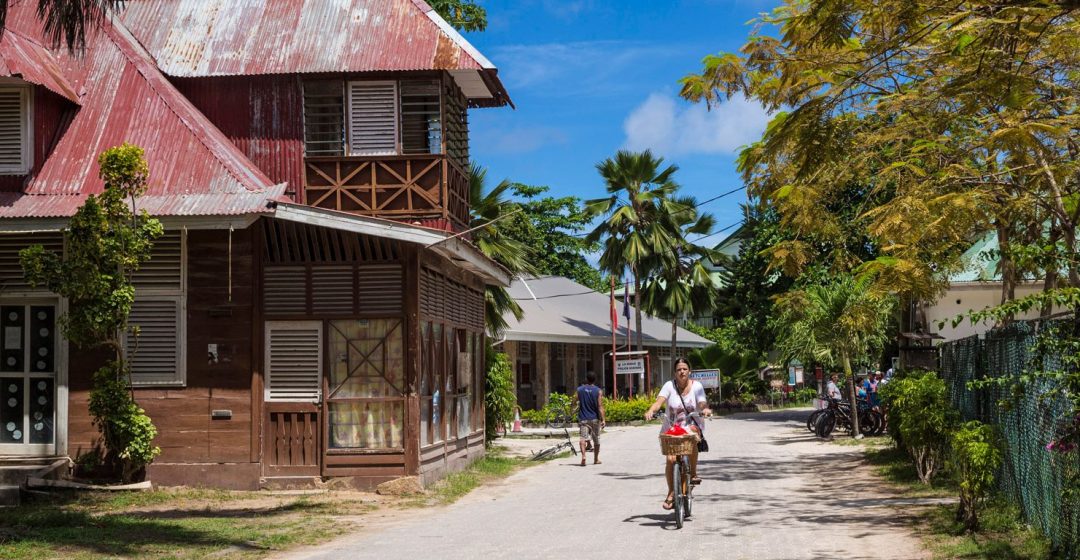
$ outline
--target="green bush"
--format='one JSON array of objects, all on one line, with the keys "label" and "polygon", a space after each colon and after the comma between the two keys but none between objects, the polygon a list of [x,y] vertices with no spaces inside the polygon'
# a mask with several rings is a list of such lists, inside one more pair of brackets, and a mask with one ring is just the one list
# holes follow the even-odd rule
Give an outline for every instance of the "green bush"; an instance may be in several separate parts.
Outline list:
[{"label": "green bush", "polygon": [[522,420],[525,422],[536,425],[543,425],[548,417],[548,413],[546,409],[541,409],[537,410],[524,410],[521,412]]},{"label": "green bush", "polygon": [[606,420],[609,423],[622,422],[628,422],[640,420],[644,420],[644,414],[656,399],[654,395],[640,395],[629,399],[616,399],[604,398],[604,405]]},{"label": "green bush", "polygon": [[879,390],[880,398],[888,406],[890,434],[897,442],[898,446],[906,449],[914,462],[915,469],[922,483],[929,484],[942,466],[949,443],[949,432],[956,423],[958,415],[950,406],[946,384],[936,373],[928,371],[900,378],[895,378]]},{"label": "green bush", "polygon": [[808,403],[814,399],[818,394],[817,388],[811,387],[805,387],[794,391],[793,397],[796,402],[804,403]]},{"label": "green bush", "polygon": [[485,410],[485,441],[490,442],[496,435],[500,427],[513,420],[514,409],[517,403],[513,383],[513,373],[508,358],[505,354],[488,351],[488,358],[489,367],[486,376],[484,400]]},{"label": "green bush", "polygon": [[978,527],[977,510],[993,485],[996,472],[1002,464],[1002,454],[1000,440],[993,426],[976,421],[970,421],[961,425],[951,438],[951,447],[948,465],[959,486],[960,498],[957,520],[963,522],[965,529],[970,532],[976,531]]},{"label": "green bush", "polygon": [[122,482],[130,482],[160,453],[160,449],[152,444],[157,433],[155,427],[143,409],[136,404],[127,383],[130,373],[125,363],[113,360],[93,374],[93,384],[89,397],[88,407],[95,425],[102,435],[105,455],[103,459],[106,464],[114,466],[120,473]]}]

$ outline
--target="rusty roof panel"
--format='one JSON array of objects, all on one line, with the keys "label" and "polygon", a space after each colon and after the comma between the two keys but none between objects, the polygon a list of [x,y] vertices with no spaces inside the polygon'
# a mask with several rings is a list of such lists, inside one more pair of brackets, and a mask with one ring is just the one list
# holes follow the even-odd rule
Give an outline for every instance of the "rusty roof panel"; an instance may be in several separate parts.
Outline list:
[{"label": "rusty roof panel", "polygon": [[76,104],[80,103],[78,94],[64,76],[56,60],[48,50],[40,44],[14,31],[7,31],[0,38],[0,75],[18,77],[28,82],[40,85]]},{"label": "rusty roof panel", "polygon": [[475,70],[494,83],[490,92],[500,105],[508,102],[494,66],[478,51],[422,1],[399,0],[129,0],[121,16],[124,23],[153,56],[162,72],[175,77],[424,70]]},{"label": "rusty roof panel", "polygon": [[[88,38],[86,51],[76,57],[61,49],[52,52],[64,77],[80,95],[81,107],[39,171],[29,179],[22,193],[5,193],[0,201],[0,217],[54,217],[71,215],[88,194],[100,192],[104,186],[98,177],[97,156],[107,148],[127,141],[144,148],[150,171],[150,184],[141,206],[157,215],[225,215],[266,212],[266,201],[281,194],[285,186],[276,186],[163,76],[145,50],[121,24],[106,25]],[[9,15],[8,29],[33,38],[41,38],[40,24],[31,10],[18,4]]]}]

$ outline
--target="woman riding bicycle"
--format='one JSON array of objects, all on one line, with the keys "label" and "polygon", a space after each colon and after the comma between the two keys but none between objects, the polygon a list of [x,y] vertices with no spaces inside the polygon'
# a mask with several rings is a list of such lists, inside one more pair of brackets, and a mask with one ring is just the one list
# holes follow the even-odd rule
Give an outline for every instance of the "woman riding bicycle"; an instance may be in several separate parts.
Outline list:
[{"label": "woman riding bicycle", "polygon": [[[666,405],[666,414],[661,430],[665,431],[675,424],[696,435],[700,441],[701,435],[701,421],[689,416],[688,412],[698,411],[705,416],[711,416],[711,410],[708,406],[703,386],[698,382],[689,380],[690,366],[685,358],[677,358],[674,363],[674,371],[673,380],[665,383],[656,400],[644,415],[646,421],[651,420],[660,407]],[[669,455],[666,462],[666,477],[668,489],[667,497],[663,505],[664,509],[669,510],[674,507],[673,469],[677,456]],[[697,475],[698,452],[696,446],[690,456],[690,476],[691,484],[697,484],[702,481]]]}]

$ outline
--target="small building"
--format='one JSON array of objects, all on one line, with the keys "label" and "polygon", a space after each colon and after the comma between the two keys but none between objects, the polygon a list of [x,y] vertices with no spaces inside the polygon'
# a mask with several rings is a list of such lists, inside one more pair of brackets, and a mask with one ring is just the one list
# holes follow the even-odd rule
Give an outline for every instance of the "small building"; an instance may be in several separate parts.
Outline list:
[{"label": "small building", "polygon": [[509,284],[509,272],[481,254],[462,234],[469,220],[468,108],[505,106],[510,102],[493,65],[421,0],[344,0],[340,2],[235,2],[231,0],[133,0],[89,35],[84,53],[52,49],[30,4],[12,4],[0,45],[0,205],[0,317],[5,333],[0,350],[0,456],[77,457],[90,451],[98,435],[87,409],[91,373],[103,363],[101,354],[72,347],[56,332],[67,301],[23,282],[17,251],[35,243],[62,252],[64,226],[88,195],[102,191],[95,160],[101,151],[126,141],[145,148],[151,185],[138,206],[162,220],[167,232],[134,280],[137,296],[130,320],[142,329],[138,344],[129,346],[134,396],[157,425],[160,455],[147,471],[152,482],[250,489],[337,476],[364,487],[408,474],[430,480],[483,455],[484,286]]},{"label": "small building", "polygon": [[[509,314],[505,317],[509,326],[497,348],[507,354],[514,370],[514,382],[519,404],[524,410],[545,406],[549,393],[569,393],[584,381],[588,371],[596,374],[598,384],[605,389],[605,394],[625,396],[631,389],[635,394],[643,390],[641,380],[625,375],[616,380],[612,370],[611,300],[609,294],[600,293],[564,277],[545,276],[513,281],[509,293],[526,313],[520,322]],[[648,352],[650,369],[647,386],[655,388],[671,378],[672,363],[671,346],[672,324],[644,313],[642,323],[643,345]],[[684,357],[688,351],[712,345],[710,341],[678,326],[676,330],[677,354]],[[623,316],[623,303],[617,303],[619,327],[616,337],[617,351],[627,351],[627,323],[633,328],[634,308],[630,307],[630,321]],[[636,331],[630,337],[636,342]]]}]

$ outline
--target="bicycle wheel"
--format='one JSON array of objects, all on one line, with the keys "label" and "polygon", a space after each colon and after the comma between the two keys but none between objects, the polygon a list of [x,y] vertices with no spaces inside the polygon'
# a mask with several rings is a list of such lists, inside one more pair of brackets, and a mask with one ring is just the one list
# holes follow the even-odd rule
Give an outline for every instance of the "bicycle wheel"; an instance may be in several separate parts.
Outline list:
[{"label": "bicycle wheel", "polygon": [[815,423],[815,434],[820,438],[826,438],[830,436],[836,425],[836,416],[830,411],[827,412],[819,416]]},{"label": "bicycle wheel", "polygon": [[673,469],[673,489],[675,494],[674,499],[674,511],[676,526],[679,530],[683,527],[684,515],[684,493],[682,484],[684,483],[682,469],[681,460],[677,460],[677,462]]},{"label": "bicycle wheel", "polygon": [[817,418],[821,416],[825,411],[825,409],[820,409],[815,411],[809,415],[806,425],[808,431],[814,434],[815,430],[815,425]]},{"label": "bicycle wheel", "polygon": [[688,458],[684,457],[682,458],[684,473],[684,479],[685,491],[684,498],[685,502],[684,506],[685,512],[685,517],[688,518],[692,516],[692,498],[693,486],[690,480],[688,462]]}]

